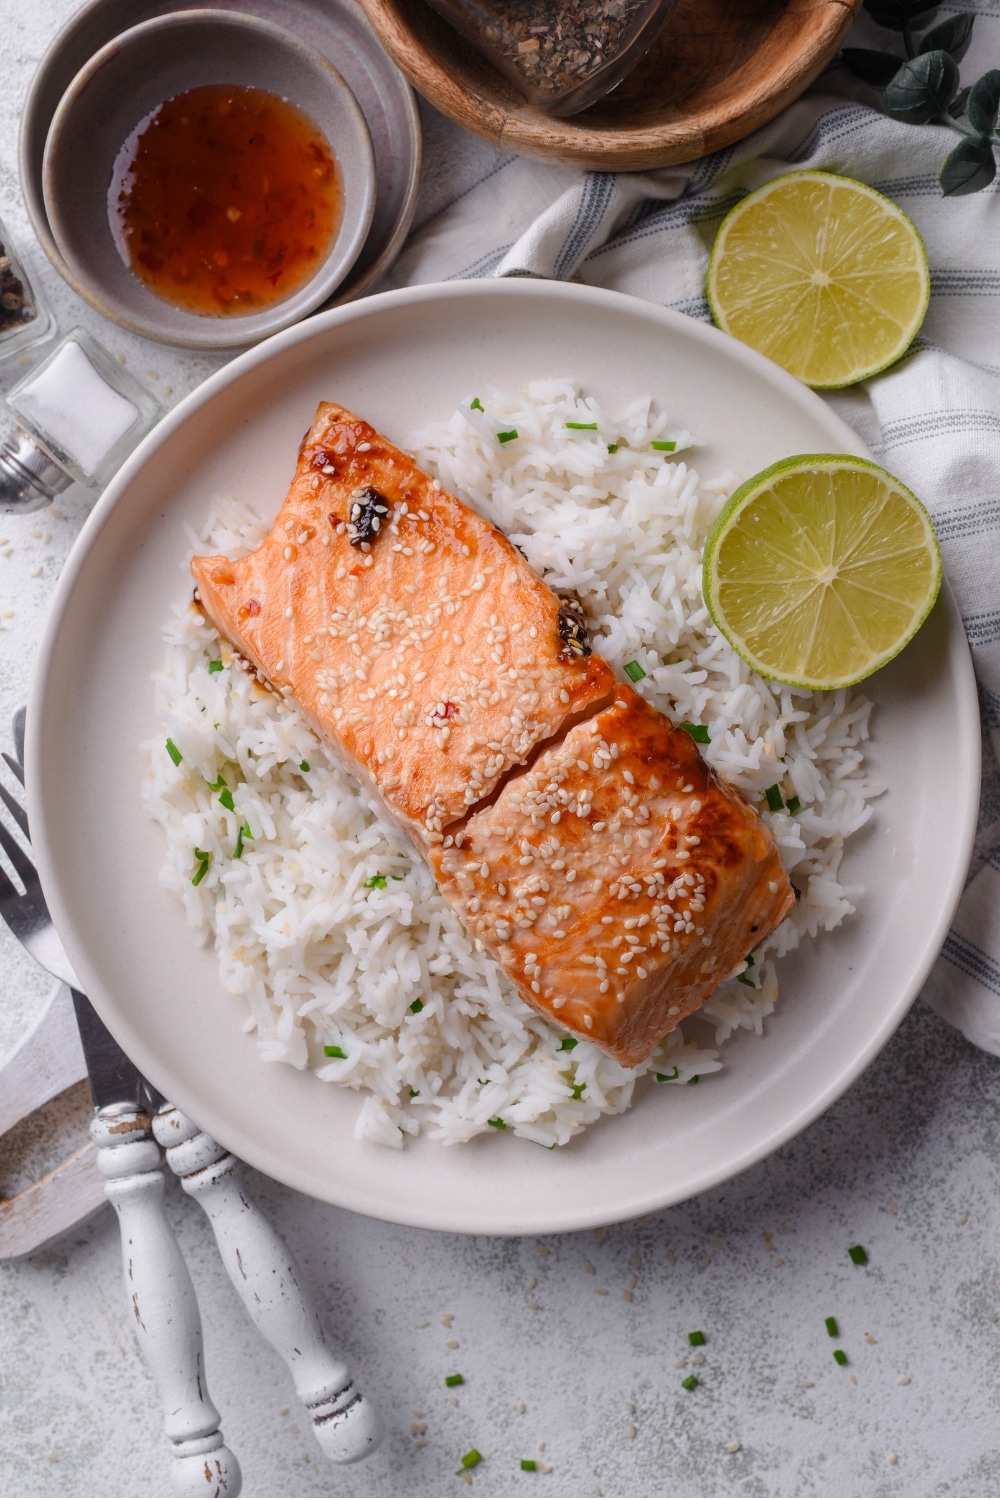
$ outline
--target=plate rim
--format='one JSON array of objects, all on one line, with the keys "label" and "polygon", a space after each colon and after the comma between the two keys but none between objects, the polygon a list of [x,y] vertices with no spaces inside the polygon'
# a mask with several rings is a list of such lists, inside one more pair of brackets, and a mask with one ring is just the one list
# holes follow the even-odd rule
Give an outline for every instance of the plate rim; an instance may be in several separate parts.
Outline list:
[{"label": "plate rim", "polygon": [[[44,801],[45,769],[40,725],[48,716],[46,684],[58,656],[61,622],[106,523],[147,461],[195,413],[247,373],[299,344],[323,339],[328,331],[397,308],[428,302],[488,297],[550,299],[586,306],[640,310],[644,318],[721,349],[750,375],[757,371],[780,393],[783,386],[801,402],[803,393],[823,406],[824,419],[843,429],[845,447],[864,456],[866,449],[859,437],[821,398],[760,354],[701,321],[625,293],[574,283],[537,281],[518,278],[424,284],[390,291],[330,310],[274,335],[225,365],[182,400],[144,440],[123,465],[93,509],[69,555],[53,596],[32,677],[26,749],[27,797],[36,857],[46,895],[72,955],[87,951],[62,899],[58,873],[59,828],[49,826]],[[964,886],[967,860],[957,858],[946,889],[939,893],[936,921],[927,928],[909,979],[859,1052],[794,1114],[743,1150],[729,1153],[717,1169],[701,1170],[695,1183],[680,1194],[655,1187],[629,1194],[628,1207],[614,1213],[619,1220],[657,1211],[716,1187],[775,1152],[825,1112],[871,1063],[909,1011],[940,951]],[[489,1224],[463,1222],[460,1215],[376,1206],[360,1192],[338,1189],[335,1195],[318,1193],[310,1174],[255,1140],[249,1153],[239,1141],[229,1148],[263,1171],[299,1191],[374,1218],[445,1232],[510,1235],[572,1231],[610,1222],[608,1215],[581,1205],[556,1210],[549,1218],[512,1223],[509,1212]],[[978,808],[980,746],[978,697],[971,654],[946,577],[938,606],[948,619],[948,670],[970,731],[962,747],[968,761],[958,782],[963,801],[953,810],[958,828],[956,850],[972,851]],[[212,1099],[197,1098],[185,1086],[176,1091],[181,1108],[191,1105],[203,1126],[224,1140],[234,1140]],[[98,994],[93,999],[105,1022],[129,1050],[134,1039]],[[142,1067],[142,1043],[131,1047]]]}]

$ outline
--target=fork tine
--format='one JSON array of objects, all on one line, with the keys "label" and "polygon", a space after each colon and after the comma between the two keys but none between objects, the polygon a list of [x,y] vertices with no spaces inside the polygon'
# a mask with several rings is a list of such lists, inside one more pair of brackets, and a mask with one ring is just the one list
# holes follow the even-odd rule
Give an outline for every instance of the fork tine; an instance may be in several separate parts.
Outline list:
[{"label": "fork tine", "polygon": [[30,837],[26,811],[4,787],[0,784],[0,798],[15,820],[18,826],[26,837]]},{"label": "fork tine", "polygon": [[20,763],[4,751],[1,756],[9,768],[23,787],[25,783],[23,768]]},{"label": "fork tine", "polygon": [[19,844],[9,832],[1,820],[0,822],[0,846],[5,852],[13,867],[16,874],[29,892],[38,886],[38,877],[33,865]]}]

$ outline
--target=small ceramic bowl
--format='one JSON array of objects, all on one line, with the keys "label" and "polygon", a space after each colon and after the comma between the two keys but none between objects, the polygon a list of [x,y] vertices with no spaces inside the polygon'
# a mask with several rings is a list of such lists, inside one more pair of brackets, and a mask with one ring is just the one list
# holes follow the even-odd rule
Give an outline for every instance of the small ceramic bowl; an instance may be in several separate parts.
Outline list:
[{"label": "small ceramic bowl", "polygon": [[[46,142],[43,170],[45,208],[56,244],[77,285],[97,309],[143,337],[183,347],[221,349],[248,346],[294,323],[323,303],[344,279],[363,246],[375,205],[375,173],[370,137],[361,111],[339,72],[313,48],[275,25],[241,13],[224,11],[179,11],[145,22],[119,35],[95,54],[74,78],[55,112]],[[284,300],[246,314],[200,315],[175,306],[151,292],[126,266],[113,237],[106,204],[115,161],[121,147],[143,118],[165,101],[189,89],[214,84],[260,88],[289,100],[311,117],[328,142],[339,168],[342,199],[340,223],[328,252],[310,279]]]}]

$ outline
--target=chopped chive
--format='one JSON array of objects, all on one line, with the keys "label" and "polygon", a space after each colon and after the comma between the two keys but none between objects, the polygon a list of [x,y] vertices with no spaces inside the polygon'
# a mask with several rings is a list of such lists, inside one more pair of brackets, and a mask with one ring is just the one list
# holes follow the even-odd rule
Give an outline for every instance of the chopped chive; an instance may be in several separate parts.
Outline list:
[{"label": "chopped chive", "polygon": [[692,1086],[700,1083],[700,1075],[693,1075],[688,1081],[688,1086]]},{"label": "chopped chive", "polygon": [[507,1126],[505,1121],[499,1117],[494,1117],[487,1121],[488,1125],[493,1128],[499,1130],[505,1130]]},{"label": "chopped chive", "polygon": [[699,1383],[697,1376],[692,1374],[684,1379],[681,1383],[683,1388],[689,1391],[694,1389]]},{"label": "chopped chive", "polygon": [[561,1041],[556,1050],[568,1052],[573,1050],[578,1044],[578,1039],[570,1037],[564,1037]]},{"label": "chopped chive", "polygon": [[637,661],[631,661],[624,664],[623,669],[626,674],[633,683],[643,679],[647,675],[645,671]]},{"label": "chopped chive", "polygon": [[848,1364],[848,1357],[844,1351],[840,1349],[833,1351],[833,1356],[837,1364],[841,1366],[844,1366]]},{"label": "chopped chive", "polygon": [[232,793],[228,787],[224,787],[219,794],[219,802],[226,810],[235,811],[235,807]]},{"label": "chopped chive", "polygon": [[828,1316],[825,1320],[826,1331],[831,1338],[835,1338],[839,1337],[839,1328],[836,1318]]},{"label": "chopped chive", "polygon": [[801,809],[801,801],[797,795],[793,795],[787,802],[787,810],[794,815]]},{"label": "chopped chive", "polygon": [[477,1078],[477,1083],[482,1086],[488,1085],[492,1081],[488,1078]]},{"label": "chopped chive", "polygon": [[182,762],[183,756],[172,739],[169,737],[166,741],[166,750],[174,765],[177,766]]},{"label": "chopped chive", "polygon": [[212,659],[208,665],[208,672],[212,674],[220,673],[223,669],[223,663],[221,659]]},{"label": "chopped chive", "polygon": [[748,968],[755,966],[755,958],[752,953],[747,956],[745,961]]},{"label": "chopped chive", "polygon": [[535,1472],[537,1469],[537,1461],[533,1459],[522,1459],[520,1462],[520,1469],[525,1472]]},{"label": "chopped chive", "polygon": [[307,773],[311,770],[310,764],[307,760],[302,760],[299,765],[300,772]]},{"label": "chopped chive", "polygon": [[571,1085],[571,1092],[573,1100],[577,1100],[581,1099],[586,1088],[586,1082]]},{"label": "chopped chive", "polygon": [[470,409],[484,412],[484,408],[479,398],[477,397],[470,402]]},{"label": "chopped chive", "polygon": [[482,1455],[477,1449],[471,1449],[461,1459],[462,1470],[468,1470],[473,1468],[482,1461]]},{"label": "chopped chive", "polygon": [[688,733],[695,742],[702,744],[707,744],[711,742],[708,726],[696,724],[689,722],[685,722],[679,727],[684,731]]},{"label": "chopped chive", "polygon": [[327,1044],[323,1049],[325,1056],[338,1059],[346,1059],[347,1054],[340,1046]]},{"label": "chopped chive", "polygon": [[195,848],[194,853],[195,858],[200,862],[197,870],[191,881],[193,886],[198,886],[201,882],[209,868],[212,858],[211,853]]},{"label": "chopped chive", "polygon": [[615,453],[619,450],[619,444],[617,443],[607,444],[607,450],[610,456]]},{"label": "chopped chive", "polygon": [[447,1387],[455,1387],[464,1384],[464,1376],[459,1373],[446,1376],[444,1382]]},{"label": "chopped chive", "polygon": [[387,878],[381,874],[375,874],[364,882],[364,888],[369,889],[377,888],[384,891],[387,887]]},{"label": "chopped chive", "polygon": [[742,973],[737,976],[737,981],[750,988],[756,989],[757,987],[756,983],[744,973]]},{"label": "chopped chive", "polygon": [[654,440],[651,444],[651,448],[656,451],[674,452],[676,448],[676,441],[670,440]]},{"label": "chopped chive", "polygon": [[516,429],[511,429],[507,431],[497,433],[497,439],[501,444],[505,444],[517,438],[519,434]]},{"label": "chopped chive", "polygon": [[695,1331],[688,1334],[688,1341],[691,1346],[701,1346],[706,1344],[706,1337],[702,1331]]},{"label": "chopped chive", "polygon": [[866,1265],[868,1262],[868,1257],[866,1252],[863,1247],[859,1245],[851,1246],[848,1252],[851,1260],[856,1265]]},{"label": "chopped chive", "polygon": [[565,422],[565,428],[572,430],[594,431],[598,430],[598,426],[597,422],[584,423],[576,422]]},{"label": "chopped chive", "polygon": [[391,874],[389,878],[393,880],[398,882],[402,881],[404,877],[400,875]]},{"label": "chopped chive", "polygon": [[239,830],[233,857],[237,859],[241,858],[244,850],[244,845],[246,840],[252,840],[253,836],[248,822],[244,821]]},{"label": "chopped chive", "polygon": [[679,1076],[679,1069],[675,1066],[670,1073],[655,1073],[654,1078],[659,1082],[676,1081]]},{"label": "chopped chive", "polygon": [[409,1008],[412,1014],[416,1014],[420,1013],[424,1007],[421,999],[417,997],[411,1004]]},{"label": "chopped chive", "polygon": [[409,1097],[412,1099],[418,1097],[421,1091],[416,1090],[411,1087],[409,1090]]},{"label": "chopped chive", "polygon": [[774,784],[765,790],[765,795],[770,812],[776,812],[782,810],[784,806],[784,802],[779,784]]}]

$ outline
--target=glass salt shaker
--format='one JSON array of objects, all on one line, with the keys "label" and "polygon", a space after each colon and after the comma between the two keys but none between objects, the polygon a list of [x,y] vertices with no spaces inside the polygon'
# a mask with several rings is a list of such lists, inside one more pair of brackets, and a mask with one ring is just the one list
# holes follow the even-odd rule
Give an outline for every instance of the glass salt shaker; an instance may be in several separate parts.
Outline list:
[{"label": "glass salt shaker", "polygon": [[532,103],[553,116],[568,116],[582,111],[619,84],[640,60],[679,0],[427,0],[430,5],[493,64]]},{"label": "glass salt shaker", "polygon": [[7,394],[6,403],[19,425],[0,440],[0,511],[26,512],[42,508],[75,480],[91,488],[102,488],[136,445],[163,415],[163,408],[147,390],[129,374],[82,328],[73,329],[38,367],[30,372]]},{"label": "glass salt shaker", "polygon": [[37,296],[25,271],[22,260],[4,223],[0,218],[0,360],[41,342],[50,336],[53,329],[53,320],[43,301]]}]

